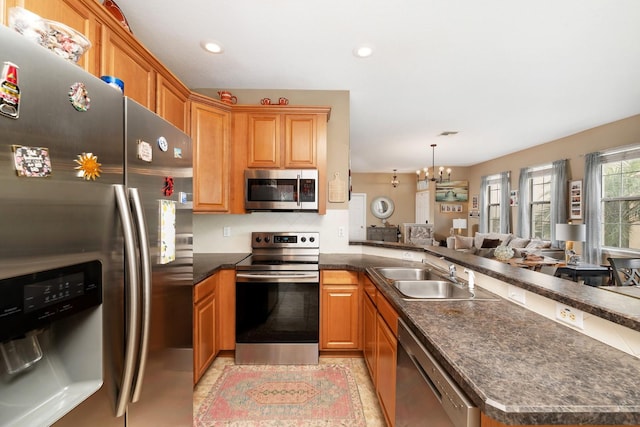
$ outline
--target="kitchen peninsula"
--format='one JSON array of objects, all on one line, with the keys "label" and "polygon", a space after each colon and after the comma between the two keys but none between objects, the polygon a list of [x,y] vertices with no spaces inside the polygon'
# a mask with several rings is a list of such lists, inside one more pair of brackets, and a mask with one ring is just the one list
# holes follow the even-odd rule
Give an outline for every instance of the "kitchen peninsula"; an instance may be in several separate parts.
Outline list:
[{"label": "kitchen peninsula", "polygon": [[[502,298],[495,301],[406,301],[372,268],[382,266],[426,266],[420,262],[399,259],[407,251],[424,257],[440,267],[450,263],[473,269],[480,275],[476,283],[482,287],[487,277],[563,302],[636,331],[640,331],[640,301],[527,270],[438,247],[421,248],[391,243],[361,242],[368,249],[397,250],[398,257],[361,254],[320,254],[320,271],[343,270],[366,275],[426,348],[436,355],[438,361],[483,413],[482,426],[518,425],[640,425],[640,389],[636,383],[640,373],[640,359]],[[210,264],[209,268],[221,268]]]}]

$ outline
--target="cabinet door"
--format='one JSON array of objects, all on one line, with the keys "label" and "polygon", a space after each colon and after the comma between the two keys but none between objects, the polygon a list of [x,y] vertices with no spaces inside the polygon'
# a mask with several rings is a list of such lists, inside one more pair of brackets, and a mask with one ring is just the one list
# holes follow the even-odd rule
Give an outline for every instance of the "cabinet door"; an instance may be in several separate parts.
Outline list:
[{"label": "cabinet door", "polygon": [[227,212],[229,208],[229,165],[230,161],[229,150],[230,113],[209,105],[198,102],[191,102],[191,134],[194,150],[194,186],[193,191],[194,195],[193,212]]},{"label": "cabinet door", "polygon": [[285,116],[285,139],[284,143],[285,149],[284,168],[317,168],[317,130],[318,116],[313,114],[299,115],[293,115],[289,114]]},{"label": "cabinet door", "polygon": [[222,270],[217,274],[220,276],[216,295],[218,304],[218,318],[217,322],[218,328],[218,344],[219,350],[235,350],[235,270]]},{"label": "cabinet door", "polygon": [[217,351],[216,346],[216,335],[215,320],[216,314],[215,297],[215,293],[211,293],[205,297],[198,303],[194,306],[194,385],[199,380],[213,360]]},{"label": "cabinet door", "polygon": [[156,101],[156,113],[184,132],[188,131],[188,99],[189,91],[180,82],[157,73]]},{"label": "cabinet door", "polygon": [[397,352],[397,338],[385,322],[382,316],[378,315],[377,322],[377,352],[376,356],[377,362],[376,377],[376,389],[378,397],[380,403],[388,425],[393,427],[395,420],[396,374]]},{"label": "cabinet door", "polygon": [[320,342],[321,349],[348,349],[350,350],[359,349],[359,291],[359,285],[323,285],[321,299],[321,311],[322,323],[320,337]]},{"label": "cabinet door", "polygon": [[248,118],[247,159],[248,167],[257,168],[278,168],[282,165],[280,159],[281,153],[280,116],[276,114],[250,114]]},{"label": "cabinet door", "polygon": [[44,18],[60,22],[70,27],[83,34],[86,38],[90,40],[92,47],[81,56],[78,64],[87,71],[95,75],[99,75],[100,65],[100,40],[101,34],[100,30],[101,26],[90,9],[81,2],[76,0],[61,0],[53,1],[31,0],[7,0],[5,3],[5,17],[6,25],[8,25],[8,14],[9,8],[16,6],[22,7]]},{"label": "cabinet door", "polygon": [[366,293],[363,297],[363,352],[365,361],[374,385],[374,387],[377,383],[376,366],[376,346],[377,324],[377,310],[371,298]]},{"label": "cabinet door", "polygon": [[150,110],[155,111],[155,71],[148,58],[146,53],[140,48],[130,44],[115,32],[111,29],[104,27],[104,42],[102,48],[101,75],[110,75],[120,78],[124,83],[124,91],[125,95],[133,99]]}]

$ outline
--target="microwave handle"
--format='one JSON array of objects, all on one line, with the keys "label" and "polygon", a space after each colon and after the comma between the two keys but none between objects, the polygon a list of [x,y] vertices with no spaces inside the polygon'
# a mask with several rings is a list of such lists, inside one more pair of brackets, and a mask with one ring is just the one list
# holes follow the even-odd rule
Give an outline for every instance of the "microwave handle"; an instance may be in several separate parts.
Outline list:
[{"label": "microwave handle", "polygon": [[301,205],[301,191],[300,184],[301,174],[297,174],[297,187],[296,185],[297,191],[297,206],[300,207]]}]

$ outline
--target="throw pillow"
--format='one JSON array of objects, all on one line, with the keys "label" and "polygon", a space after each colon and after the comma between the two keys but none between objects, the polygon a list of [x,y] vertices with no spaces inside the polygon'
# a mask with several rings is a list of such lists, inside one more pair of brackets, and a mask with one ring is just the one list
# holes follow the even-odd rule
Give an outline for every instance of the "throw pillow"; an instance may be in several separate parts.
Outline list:
[{"label": "throw pillow", "polygon": [[530,239],[524,238],[520,238],[514,237],[514,238],[510,240],[508,246],[512,247],[513,248],[526,248],[530,241]]},{"label": "throw pillow", "polygon": [[482,248],[495,248],[499,246],[501,242],[500,239],[489,239],[485,238],[482,243],[481,249]]},{"label": "throw pillow", "polygon": [[464,236],[455,235],[454,238],[455,238],[455,242],[454,249],[458,250],[461,249],[471,249],[473,246],[473,238]]},{"label": "throw pillow", "polygon": [[551,246],[551,242],[546,240],[536,239],[532,239],[526,247],[526,248],[531,249],[537,249],[550,248]]}]

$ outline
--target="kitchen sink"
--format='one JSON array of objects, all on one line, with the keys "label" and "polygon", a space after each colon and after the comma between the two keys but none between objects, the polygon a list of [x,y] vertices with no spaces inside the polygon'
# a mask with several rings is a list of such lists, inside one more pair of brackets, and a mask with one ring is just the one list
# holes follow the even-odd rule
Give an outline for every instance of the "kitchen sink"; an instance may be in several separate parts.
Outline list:
[{"label": "kitchen sink", "polygon": [[415,281],[426,280],[442,280],[442,275],[435,272],[431,269],[427,268],[392,267],[391,267],[379,267],[375,269],[384,277],[392,281],[403,280]]},{"label": "kitchen sink", "polygon": [[417,300],[496,300],[499,299],[486,291],[476,288],[470,290],[466,285],[458,284],[445,280],[397,280],[392,283],[394,287],[402,296],[406,301]]},{"label": "kitchen sink", "polygon": [[433,268],[391,267],[376,267],[375,270],[390,282],[390,283],[400,294],[406,301],[427,300],[496,300],[497,298],[490,293],[481,289],[475,288],[472,292],[468,287],[466,283],[458,279],[455,282],[449,279],[446,273]]},{"label": "kitchen sink", "polygon": [[467,289],[448,281],[440,280],[399,280],[394,282],[395,288],[406,297],[424,299],[468,299],[473,297],[473,294]]}]

